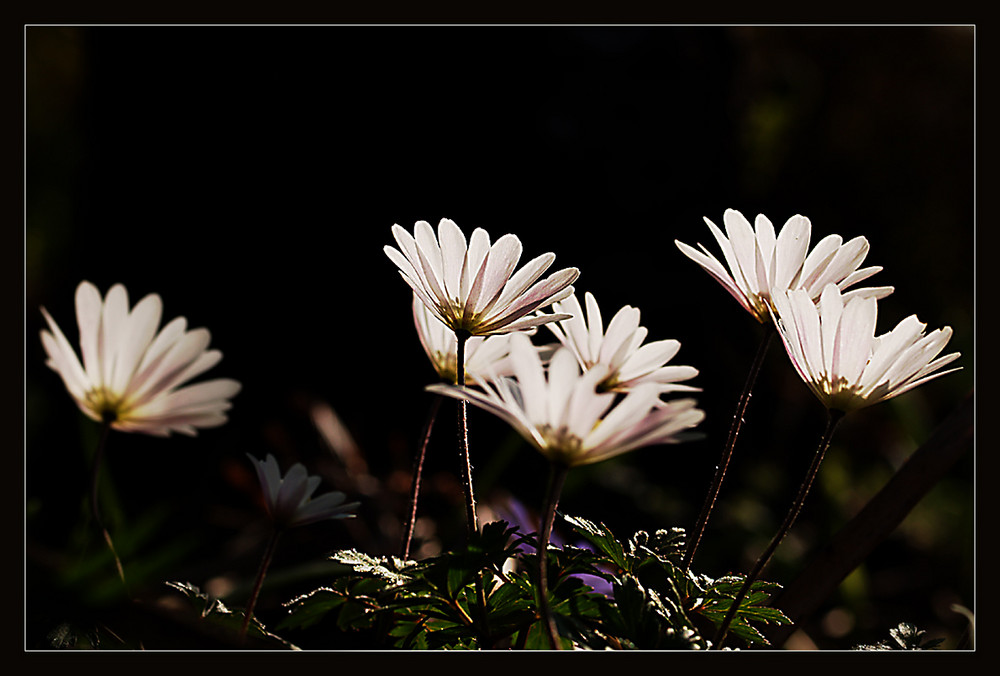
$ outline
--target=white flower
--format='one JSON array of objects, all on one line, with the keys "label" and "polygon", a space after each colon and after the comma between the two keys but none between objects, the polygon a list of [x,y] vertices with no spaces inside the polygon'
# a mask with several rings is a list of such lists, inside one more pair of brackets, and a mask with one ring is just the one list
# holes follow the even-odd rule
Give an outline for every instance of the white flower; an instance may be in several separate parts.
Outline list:
[{"label": "white flower", "polygon": [[465,400],[496,415],[510,424],[530,443],[549,459],[570,467],[597,462],[640,447],[681,441],[677,434],[698,424],[705,416],[692,399],[659,402],[657,385],[650,383],[641,384],[624,396],[596,390],[597,385],[607,374],[607,368],[601,365],[581,373],[578,362],[569,349],[557,349],[546,374],[541,359],[526,336],[517,333],[510,338],[510,356],[516,380],[500,376],[483,388],[483,392],[451,385],[431,385],[428,390]]},{"label": "white flower", "polygon": [[[417,333],[424,350],[441,379],[454,384],[457,380],[457,339],[454,332],[442,323],[436,316],[432,315],[423,302],[414,294],[412,307]],[[474,384],[484,379],[491,372],[497,375],[507,375],[511,373],[508,355],[510,334],[485,336],[474,336],[468,339],[465,348],[465,376],[469,384]]]},{"label": "white flower", "polygon": [[[879,272],[883,268],[876,266],[858,269],[870,249],[866,238],[859,236],[845,243],[839,235],[829,235],[820,241],[808,255],[811,233],[811,224],[808,218],[796,214],[787,221],[777,236],[771,222],[762,214],[757,216],[754,230],[739,211],[727,209],[724,214],[725,234],[706,217],[706,221],[721,249],[729,271],[700,243],[701,251],[675,240],[679,249],[713,276],[749,312],[763,324],[769,321],[773,297],[792,289],[805,288],[813,300],[817,300],[826,284],[835,283],[841,291]],[[893,286],[856,289],[847,295],[881,298],[893,293]]]},{"label": "white flower", "polygon": [[163,306],[157,294],[146,295],[130,312],[127,291],[120,283],[112,287],[103,301],[97,288],[85,280],[78,286],[75,297],[82,365],[73,348],[45,308],[40,308],[51,331],[41,330],[41,338],[48,357],[46,364],[61,376],[67,389],[83,413],[97,421],[110,420],[114,429],[167,437],[172,431],[194,436],[197,429],[217,426],[227,422],[225,411],[232,407],[229,401],[240,389],[240,383],[230,379],[217,379],[181,387],[185,383],[218,363],[223,355],[217,350],[209,350],[210,334],[204,327],[188,331],[185,317],[178,317],[158,331]]},{"label": "white flower", "polygon": [[453,331],[464,331],[472,335],[500,334],[518,331],[559,319],[552,315],[530,315],[535,311],[565,297],[572,292],[571,284],[580,274],[576,268],[563,269],[536,283],[540,276],[553,262],[555,254],[547,253],[533,259],[512,275],[521,255],[522,246],[517,237],[511,234],[504,235],[491,246],[489,234],[481,228],[474,229],[467,246],[464,234],[452,220],[441,219],[436,237],[429,223],[422,221],[416,223],[413,237],[397,224],[391,228],[400,250],[386,245],[384,252],[400,268],[400,274],[430,311]]},{"label": "white flower", "polygon": [[818,304],[814,303],[806,290],[800,289],[775,297],[776,307],[775,322],[795,369],[824,405],[833,410],[848,412],[897,396],[927,381],[955,370],[938,371],[961,355],[955,352],[936,359],[952,335],[950,326],[924,335],[925,324],[912,315],[904,319],[890,332],[880,336],[874,336],[878,303],[875,298],[842,295],[837,286],[831,283],[824,288]]},{"label": "white flower", "polygon": [[300,463],[294,464],[282,478],[277,461],[271,453],[262,461],[247,453],[255,467],[264,495],[266,508],[271,517],[278,525],[288,527],[301,526],[327,519],[346,518],[356,516],[348,511],[357,507],[359,503],[344,503],[345,496],[344,492],[334,491],[320,495],[315,498],[311,497],[321,482],[321,477],[308,475],[306,468]]},{"label": "white flower", "polygon": [[570,349],[583,369],[588,370],[599,364],[607,366],[608,374],[598,385],[598,390],[625,392],[643,383],[655,383],[660,393],[679,391],[698,391],[699,388],[677,383],[698,376],[698,370],[690,366],[666,365],[680,350],[680,342],[673,339],[661,340],[643,344],[648,332],[646,328],[639,325],[640,311],[632,306],[624,306],[613,316],[605,332],[599,307],[593,295],[587,291],[585,298],[587,311],[586,318],[575,294],[553,305],[554,312],[570,314],[570,318],[546,325],[563,345]]}]

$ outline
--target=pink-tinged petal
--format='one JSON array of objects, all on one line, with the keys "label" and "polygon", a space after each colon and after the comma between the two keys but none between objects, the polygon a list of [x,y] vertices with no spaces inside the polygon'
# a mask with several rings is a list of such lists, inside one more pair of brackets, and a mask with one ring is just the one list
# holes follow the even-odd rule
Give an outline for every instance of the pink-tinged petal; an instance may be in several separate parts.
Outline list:
[{"label": "pink-tinged petal", "polygon": [[622,380],[631,379],[649,373],[659,368],[676,355],[680,348],[680,342],[674,339],[666,339],[649,343],[637,349],[621,368],[620,376]]},{"label": "pink-tinged petal", "polygon": [[512,303],[550,267],[555,258],[555,254],[547,253],[539,256],[526,263],[522,268],[512,275],[506,284],[502,293],[496,302],[494,308],[503,308],[508,306]]},{"label": "pink-tinged petal", "polygon": [[[773,225],[769,219],[762,214],[758,214],[755,220],[754,232],[757,243],[757,247],[765,267],[768,272],[767,277],[769,278],[773,277],[771,270],[774,258],[774,252],[776,241],[775,231]],[[762,279],[759,274],[757,279]]]},{"label": "pink-tinged petal", "polygon": [[414,237],[417,247],[417,251],[422,254],[425,261],[429,264],[435,278],[443,288],[443,265],[441,248],[434,233],[432,226],[426,221],[419,221],[415,224],[414,233]]},{"label": "pink-tinged petal", "polygon": [[838,287],[843,291],[847,288],[870,277],[884,269],[880,266],[873,266],[856,270],[848,275],[841,281],[837,283]]},{"label": "pink-tinged petal", "polygon": [[871,356],[872,344],[877,316],[877,303],[875,299],[856,299],[844,308],[838,345],[840,361],[836,366],[836,374],[844,378],[850,384],[859,384],[862,373]]},{"label": "pink-tinged petal", "polygon": [[101,373],[101,366],[99,350],[99,335],[101,331],[101,320],[103,312],[103,302],[99,290],[92,284],[85,281],[78,286],[75,296],[75,304],[79,333],[81,353],[84,368],[91,383],[98,387],[103,384]]},{"label": "pink-tinged petal", "polygon": [[510,359],[511,367],[519,384],[523,402],[522,408],[534,424],[543,419],[548,408],[548,388],[540,358],[527,337],[522,334],[513,334],[510,338]]},{"label": "pink-tinged petal", "polygon": [[112,380],[110,384],[112,392],[124,392],[135,374],[142,358],[156,335],[162,315],[162,303],[159,295],[151,294],[141,300],[133,309],[128,318]]},{"label": "pink-tinged petal", "polygon": [[813,298],[818,298],[822,291],[823,287],[816,284],[817,279],[824,271],[827,265],[837,252],[843,240],[839,235],[831,234],[821,239],[807,256],[798,281],[798,287],[807,289]]},{"label": "pink-tinged petal", "polygon": [[616,394],[609,392],[598,393],[596,389],[599,383],[606,379],[609,375],[608,369],[603,364],[599,364],[575,379],[572,390],[565,419],[565,426],[571,434],[582,440],[588,436],[600,419],[614,403]]},{"label": "pink-tinged petal", "polygon": [[[823,358],[823,371],[828,374],[833,374],[839,372],[839,366],[836,362],[835,355],[839,356],[838,349],[838,336],[840,336],[841,318],[844,306],[837,285],[830,284],[824,288],[819,301],[819,314],[821,318],[821,338]],[[851,336],[850,327],[845,327],[844,335],[849,339]]]},{"label": "pink-tinged petal", "polygon": [[635,351],[633,337],[638,331],[639,327],[640,311],[630,306],[624,306],[615,315],[609,324],[605,338],[601,346],[599,361],[605,363],[614,371],[619,370],[623,364]]},{"label": "pink-tinged petal", "polygon": [[755,311],[747,299],[745,292],[740,289],[729,274],[718,260],[707,252],[703,253],[675,239],[675,244],[685,255],[698,264],[726,289],[729,294],[747,311],[756,315]]},{"label": "pink-tinged petal", "polygon": [[[703,217],[723,253],[723,256],[729,269],[729,273],[736,286],[745,295],[751,295],[753,291],[750,287],[740,267],[739,261],[734,251],[732,244],[723,232],[711,221],[707,217]],[[699,244],[703,249],[707,254],[707,249]]]},{"label": "pink-tinged petal", "polygon": [[579,375],[580,371],[576,358],[569,349],[560,349],[554,354],[549,367],[547,377],[548,384],[546,401],[547,413],[547,420],[554,428],[558,429],[564,425],[569,412],[570,397],[573,391],[573,387]]},{"label": "pink-tinged petal", "polygon": [[575,268],[568,268],[559,271],[542,281],[537,283],[505,310],[494,315],[480,326],[476,332],[484,335],[498,330],[527,314],[544,307],[557,299],[559,293],[563,292],[579,277],[579,271]]},{"label": "pink-tinged petal", "polygon": [[866,256],[870,246],[864,237],[856,237],[841,246],[822,272],[818,275],[810,288],[817,288],[821,289],[827,284],[841,281],[857,268]]},{"label": "pink-tinged petal", "polygon": [[600,310],[595,298],[589,291],[585,295],[585,303],[587,315],[588,336],[587,341],[588,351],[596,360],[600,360],[600,353],[604,337],[604,333],[603,322]]},{"label": "pink-tinged petal", "polygon": [[570,315],[562,314],[538,314],[519,319],[490,331],[490,335],[504,335],[522,332],[544,325],[563,320],[568,319]]},{"label": "pink-tinged petal", "polygon": [[506,285],[520,258],[522,247],[519,239],[510,233],[500,237],[491,248],[488,256],[484,264],[485,268],[481,289],[478,294],[474,311],[474,316],[480,316],[488,314],[502,294]]},{"label": "pink-tinged petal", "polygon": [[128,314],[128,296],[125,287],[120,284],[115,284],[109,291],[105,299],[100,330],[98,337],[98,352],[101,368],[101,383],[106,386],[110,386],[113,381],[113,373],[127,326]]},{"label": "pink-tinged petal", "polygon": [[471,235],[462,275],[462,285],[460,295],[463,303],[467,308],[475,304],[475,300],[471,299],[470,294],[473,282],[479,274],[490,248],[490,239],[488,233],[480,228],[476,228]]},{"label": "pink-tinged petal", "polygon": [[438,299],[438,305],[444,313],[451,314],[451,305],[447,296],[441,284],[439,276],[439,272],[435,271],[433,264],[429,261],[422,248],[418,247],[417,252],[422,276],[426,283],[427,294],[433,299]]},{"label": "pink-tinged petal", "polygon": [[773,261],[773,273],[771,279],[772,294],[777,290],[783,291],[791,288],[796,279],[803,269],[811,237],[811,224],[808,218],[796,214],[786,222],[778,236],[775,246],[775,255]]},{"label": "pink-tinged petal", "polygon": [[[865,287],[848,291],[842,294],[846,301],[852,298],[870,298],[881,299],[891,295],[894,291],[894,287],[890,286],[885,286],[881,287]],[[844,286],[837,285],[841,288]]]},{"label": "pink-tinged petal", "polygon": [[748,220],[738,211],[731,209],[727,209],[724,214],[724,224],[733,253],[734,257],[738,264],[738,268],[746,283],[748,293],[757,294],[761,289],[761,285],[756,276],[756,264],[757,248],[755,236]]},{"label": "pink-tinged petal", "polygon": [[52,333],[44,330],[40,332],[44,348],[49,358],[48,365],[59,374],[71,395],[75,399],[81,400],[91,387],[91,383],[71,345],[44,307],[41,310]]},{"label": "pink-tinged petal", "polygon": [[460,303],[464,300],[461,296],[461,280],[466,261],[467,247],[465,236],[455,223],[449,219],[442,219],[438,226],[438,238],[440,242],[442,259],[442,273],[445,290],[449,298]]},{"label": "pink-tinged petal", "polygon": [[136,385],[129,395],[137,404],[144,403],[181,383],[180,377],[185,371],[207,348],[211,339],[210,333],[207,329],[199,328],[186,333],[173,343],[161,358],[136,377]]}]

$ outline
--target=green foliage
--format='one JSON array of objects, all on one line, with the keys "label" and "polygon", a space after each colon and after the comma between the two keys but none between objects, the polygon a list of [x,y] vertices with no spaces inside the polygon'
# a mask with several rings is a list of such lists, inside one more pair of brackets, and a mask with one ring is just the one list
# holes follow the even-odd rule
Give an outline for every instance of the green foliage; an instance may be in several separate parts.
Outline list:
[{"label": "green foliage", "polygon": [[[339,551],[331,557],[341,571],[326,585],[286,603],[289,614],[276,629],[280,631],[360,632],[385,648],[418,649],[551,648],[539,610],[537,541],[534,534],[524,535],[500,521],[484,525],[465,548],[419,562],[389,557],[375,558],[354,550]],[[679,564],[684,550],[684,530],[676,528],[649,534],[641,531],[623,543],[604,525],[568,515],[562,519],[592,548],[548,546],[550,603],[563,648],[669,650],[700,650],[712,647],[709,637],[728,609],[744,578],[731,576],[716,580],[683,572]],[[778,610],[765,605],[778,584],[756,582],[738,611],[730,632],[749,644],[767,645],[766,639],[751,623],[788,623],[788,619]],[[583,576],[595,576],[610,583],[611,595],[596,591]],[[481,580],[485,608],[478,600],[477,580]]]},{"label": "green foliage", "polygon": [[923,640],[926,632],[908,623],[901,623],[896,627],[890,630],[890,639],[881,641],[875,644],[864,644],[856,646],[855,650],[870,651],[899,650],[929,650],[936,649],[945,639],[937,639]]},{"label": "green foliage", "polygon": [[[202,592],[197,586],[184,582],[167,582],[166,584],[182,593],[190,602],[200,621],[208,625],[206,634],[225,634],[232,637],[238,636],[245,617],[242,612],[236,613],[229,610],[220,600]],[[252,644],[277,649],[296,649],[296,647],[279,636],[269,633],[256,618],[252,617],[247,630],[247,641]]]}]

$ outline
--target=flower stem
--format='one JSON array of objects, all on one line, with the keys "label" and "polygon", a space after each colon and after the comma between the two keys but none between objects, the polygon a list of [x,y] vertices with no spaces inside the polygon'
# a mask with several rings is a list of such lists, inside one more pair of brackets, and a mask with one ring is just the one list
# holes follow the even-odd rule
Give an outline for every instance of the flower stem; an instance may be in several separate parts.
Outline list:
[{"label": "flower stem", "polygon": [[258,570],[257,574],[247,607],[244,612],[245,616],[241,629],[240,634],[241,639],[245,638],[262,585],[264,579],[274,554],[281,532],[281,528],[275,526],[270,537]]},{"label": "flower stem", "polygon": [[410,511],[405,528],[401,554],[402,559],[408,559],[413,532],[416,520],[418,500],[422,474],[422,470],[427,448],[433,427],[443,399],[442,395],[434,395],[422,437],[422,442],[415,460],[411,486]]},{"label": "flower stem", "polygon": [[[472,534],[478,531],[478,524],[472,478],[472,468],[468,445],[467,414],[467,402],[462,398],[458,403],[458,411],[457,418],[462,480],[466,502],[467,539],[471,539]],[[481,623],[479,640],[481,645],[488,647],[490,643],[490,634],[484,584],[482,570],[475,578],[475,588]],[[456,355],[456,383],[460,388],[466,385],[465,367],[465,349],[467,340],[472,336],[466,331],[461,329],[455,330],[457,344]]]},{"label": "flower stem", "polygon": [[98,445],[96,450],[92,469],[90,503],[92,516],[97,526],[102,532],[103,537],[114,559],[118,575],[124,586],[125,580],[122,564],[114,546],[111,537],[100,516],[99,503],[99,481],[102,462],[114,417],[106,415],[102,423]]},{"label": "flower stem", "polygon": [[770,345],[776,332],[772,321],[764,325],[764,334],[745,382],[721,457],[707,495],[688,543],[682,567],[685,572],[689,570],[696,551],[704,532],[722,485],[749,402],[752,390]]},{"label": "flower stem", "polygon": [[542,616],[552,649],[557,650],[561,649],[561,643],[549,601],[548,576],[548,556],[547,552],[553,526],[555,514],[562,488],[569,468],[561,463],[551,462],[550,467],[549,478],[544,501],[541,528],[538,545],[540,603],[542,612]]},{"label": "flower stem", "polygon": [[[466,518],[467,532],[470,534],[478,530],[478,525],[472,479],[472,470],[468,445],[467,416],[467,402],[462,398],[458,403],[458,436],[463,486],[466,500]],[[456,382],[459,387],[465,387],[465,345],[470,335],[467,331],[459,329],[455,331],[457,342]]]},{"label": "flower stem", "polygon": [[745,580],[739,592],[733,601],[713,640],[714,649],[721,649],[730,625],[741,603],[779,545],[794,523],[810,490],[826,451],[829,446],[834,432],[844,413],[840,411],[829,409],[826,429],[795,499],[782,524],[766,549],[760,556]]}]

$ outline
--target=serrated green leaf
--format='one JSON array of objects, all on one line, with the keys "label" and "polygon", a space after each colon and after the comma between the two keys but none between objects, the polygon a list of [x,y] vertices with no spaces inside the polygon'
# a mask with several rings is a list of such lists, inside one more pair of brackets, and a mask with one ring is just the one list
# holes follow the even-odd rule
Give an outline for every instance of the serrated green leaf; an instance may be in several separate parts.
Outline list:
[{"label": "serrated green leaf", "polygon": [[603,524],[596,524],[583,518],[560,514],[563,519],[582,537],[592,545],[600,552],[608,556],[616,567],[623,570],[627,569],[627,562],[624,550],[608,527]]}]

